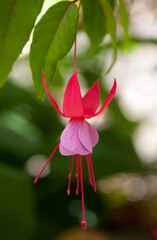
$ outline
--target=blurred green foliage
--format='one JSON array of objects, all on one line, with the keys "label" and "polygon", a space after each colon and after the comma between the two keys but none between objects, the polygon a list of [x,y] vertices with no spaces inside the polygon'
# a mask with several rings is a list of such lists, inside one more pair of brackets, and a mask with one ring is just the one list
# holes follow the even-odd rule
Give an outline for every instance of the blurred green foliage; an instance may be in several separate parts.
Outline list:
[{"label": "blurred green foliage", "polygon": [[96,48],[102,41],[104,37],[107,33],[107,29],[105,15],[101,5],[101,2],[99,1],[92,1],[92,5],[91,3],[91,0],[86,0],[82,2],[83,8],[83,21],[85,30],[89,37],[91,42],[91,48]]}]

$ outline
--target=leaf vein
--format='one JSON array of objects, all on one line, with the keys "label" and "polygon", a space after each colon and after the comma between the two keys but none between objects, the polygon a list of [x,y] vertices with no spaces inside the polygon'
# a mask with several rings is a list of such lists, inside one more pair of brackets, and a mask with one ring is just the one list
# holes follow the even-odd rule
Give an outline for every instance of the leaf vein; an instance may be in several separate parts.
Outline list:
[{"label": "leaf vein", "polygon": [[[67,8],[62,18],[61,19],[61,20],[56,30],[52,39],[49,47],[47,53],[47,57],[48,55],[50,50],[53,42],[57,33],[58,30],[67,12],[71,6],[72,5],[72,1]],[[45,68],[46,60],[45,58],[44,68]]]},{"label": "leaf vein", "polygon": [[0,57],[0,63],[2,60],[3,54],[5,45],[6,45],[7,38],[9,30],[9,29],[13,15],[14,13],[17,0],[14,0],[14,1],[11,13],[8,23],[8,24],[5,35],[4,40],[2,46],[2,51]]}]

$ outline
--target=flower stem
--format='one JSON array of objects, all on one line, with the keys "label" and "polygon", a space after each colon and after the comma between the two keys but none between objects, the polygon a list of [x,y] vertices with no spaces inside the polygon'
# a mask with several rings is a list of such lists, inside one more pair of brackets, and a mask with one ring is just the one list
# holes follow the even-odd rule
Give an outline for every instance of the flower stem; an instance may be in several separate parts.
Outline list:
[{"label": "flower stem", "polygon": [[70,189],[71,179],[73,167],[74,157],[74,155],[72,155],[72,159],[70,172],[68,176],[69,181],[68,185],[67,194],[70,195]]},{"label": "flower stem", "polygon": [[80,159],[80,174],[81,188],[82,202],[82,223],[81,221],[82,229],[85,230],[86,228],[85,213],[84,202],[84,198],[83,183],[83,179],[82,166],[82,162],[81,155],[79,155]]},{"label": "flower stem", "polygon": [[80,0],[78,8],[80,10],[81,5],[82,1],[83,0]]},{"label": "flower stem", "polygon": [[74,48],[74,74],[76,71],[76,57],[77,43],[77,39],[75,39]]},{"label": "flower stem", "polygon": [[39,177],[44,170],[47,165],[54,154],[59,146],[60,142],[59,140],[59,142],[54,150],[50,156],[46,163],[41,170],[37,176],[34,181],[34,184],[36,184],[38,180]]},{"label": "flower stem", "polygon": [[[74,74],[76,71],[76,59],[77,45],[77,35],[75,40],[74,47]],[[78,8],[79,11],[81,6],[82,1],[83,0],[80,0]]]}]

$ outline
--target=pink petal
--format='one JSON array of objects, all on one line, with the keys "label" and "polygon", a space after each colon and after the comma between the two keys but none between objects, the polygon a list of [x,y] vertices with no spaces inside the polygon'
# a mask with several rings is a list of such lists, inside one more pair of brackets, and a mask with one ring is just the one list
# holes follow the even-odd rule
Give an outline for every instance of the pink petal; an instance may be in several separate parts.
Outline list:
[{"label": "pink petal", "polygon": [[60,138],[61,140],[61,144],[62,144],[64,148],[68,150],[74,154],[76,154],[85,155],[90,153],[82,144],[80,141],[79,136],[79,130],[81,125],[81,121],[77,119],[73,120],[71,120],[67,125],[63,131]]},{"label": "pink petal", "polygon": [[90,115],[86,115],[83,117],[88,118],[94,117],[98,115],[106,108],[113,98],[116,92],[117,85],[116,80],[117,79],[114,79],[114,83],[112,88],[109,94],[109,95],[101,108],[97,113]]},{"label": "pink petal", "polygon": [[98,143],[99,137],[97,132],[88,122],[84,120],[81,125],[79,131],[79,136],[80,140],[84,147],[90,151],[91,152],[92,152],[92,148]]},{"label": "pink petal", "polygon": [[59,114],[65,117],[65,116],[60,110],[56,101],[51,95],[48,90],[46,82],[46,77],[45,79],[44,71],[42,71],[42,74],[44,86],[47,93],[53,105]]},{"label": "pink petal", "polygon": [[61,154],[61,155],[68,156],[74,155],[75,154],[65,148],[61,142],[60,141],[59,150]]},{"label": "pink petal", "polygon": [[79,129],[79,138],[83,146],[87,149],[92,153],[92,145],[91,141],[90,134],[87,122],[85,121],[84,120]]},{"label": "pink petal", "polygon": [[100,97],[99,82],[99,78],[87,92],[83,98],[83,102],[84,112],[85,115],[89,115],[94,114],[97,109],[99,105]]},{"label": "pink petal", "polygon": [[63,104],[63,113],[68,117],[82,117],[84,115],[82,99],[79,85],[77,77],[77,72],[75,72],[71,77],[69,80],[69,81],[65,90]]}]

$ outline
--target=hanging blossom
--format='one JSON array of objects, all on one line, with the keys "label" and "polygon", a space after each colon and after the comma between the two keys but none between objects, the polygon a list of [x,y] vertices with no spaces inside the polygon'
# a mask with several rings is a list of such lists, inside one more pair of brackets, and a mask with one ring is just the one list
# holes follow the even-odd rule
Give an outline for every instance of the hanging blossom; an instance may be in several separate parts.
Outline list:
[{"label": "hanging blossom", "polygon": [[67,192],[68,195],[70,195],[70,186],[73,167],[74,159],[75,154],[76,156],[76,174],[77,182],[76,195],[80,194],[79,193],[79,176],[80,174],[80,179],[82,202],[82,229],[86,229],[84,202],[83,180],[82,165],[82,160],[81,156],[85,156],[87,164],[89,175],[89,182],[93,187],[96,192],[96,185],[95,181],[93,168],[92,164],[91,155],[94,146],[98,143],[99,137],[97,131],[84,119],[89,119],[98,115],[106,108],[113,98],[115,94],[117,85],[114,78],[114,83],[109,95],[101,108],[97,111],[99,104],[100,98],[99,83],[98,79],[93,85],[87,92],[82,99],[80,88],[77,77],[77,72],[74,73],[69,80],[64,93],[63,104],[63,112],[60,110],[56,101],[50,94],[47,87],[46,80],[45,76],[43,71],[43,80],[45,89],[53,105],[58,113],[62,116],[70,119],[68,123],[60,136],[60,140],[56,147],[49,158],[44,166],[36,178],[34,182],[35,183],[37,182],[40,175],[54,154],[58,147],[61,155],[68,156],[72,156],[71,168],[68,176],[69,182]]}]

